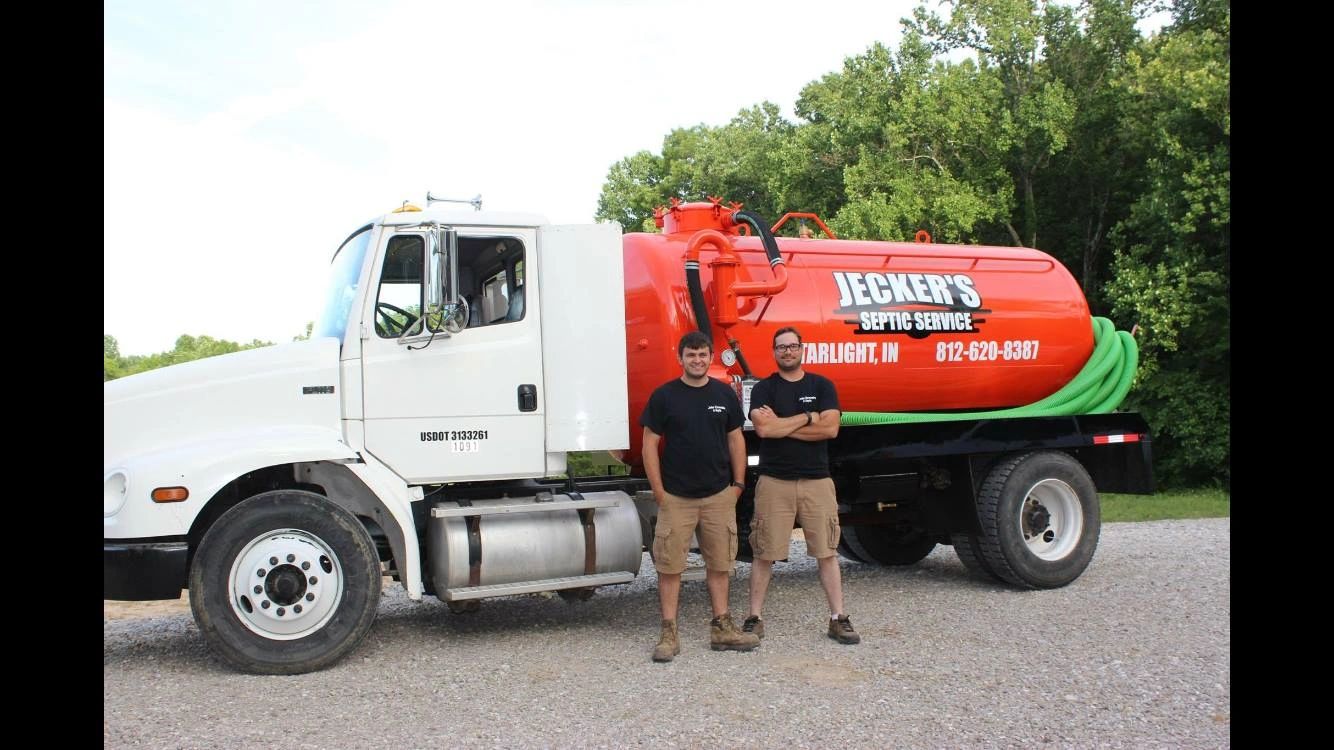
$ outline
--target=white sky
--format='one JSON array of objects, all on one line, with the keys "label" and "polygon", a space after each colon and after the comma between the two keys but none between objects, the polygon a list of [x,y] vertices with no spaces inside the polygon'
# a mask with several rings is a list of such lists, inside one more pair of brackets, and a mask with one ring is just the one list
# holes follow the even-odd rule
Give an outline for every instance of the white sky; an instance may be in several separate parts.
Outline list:
[{"label": "white sky", "polygon": [[639,150],[657,151],[672,128],[724,124],[740,110],[769,99],[790,118],[799,90],[878,41],[895,48],[914,0],[852,0],[739,2],[586,0],[457,2],[318,0],[230,0],[205,4],[174,0],[106,0],[104,61],[105,219],[104,332],[117,337],[122,355],[170,350],[181,333],[240,341],[291,341],[316,316],[332,251],[352,230],[408,200],[423,206],[426,193],[459,199],[481,194],[487,210],[536,212],[557,223],[591,223],[605,174],[615,162]]}]

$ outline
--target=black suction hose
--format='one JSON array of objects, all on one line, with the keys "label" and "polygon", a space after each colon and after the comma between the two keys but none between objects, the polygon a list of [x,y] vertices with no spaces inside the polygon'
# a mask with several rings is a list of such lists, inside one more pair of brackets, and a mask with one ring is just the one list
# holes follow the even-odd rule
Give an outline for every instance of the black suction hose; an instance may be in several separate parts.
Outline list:
[{"label": "black suction hose", "polygon": [[764,248],[771,267],[785,262],[782,258],[774,236],[766,224],[758,215],[751,211],[737,211],[732,219],[739,222],[743,221],[756,230],[757,234],[761,237]]}]

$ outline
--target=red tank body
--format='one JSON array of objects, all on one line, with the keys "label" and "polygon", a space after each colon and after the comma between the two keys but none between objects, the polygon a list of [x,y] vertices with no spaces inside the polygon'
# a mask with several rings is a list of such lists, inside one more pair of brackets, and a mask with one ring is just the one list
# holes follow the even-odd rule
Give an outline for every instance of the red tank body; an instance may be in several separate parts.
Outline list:
[{"label": "red tank body", "polygon": [[[718,281],[734,273],[737,285],[775,279],[759,236],[739,236],[729,210],[713,204],[688,204],[672,208],[662,234],[632,233],[623,236],[629,411],[631,447],[624,460],[638,468],[642,429],[638,419],[652,390],[681,373],[675,348],[682,335],[696,327],[685,271],[688,241],[700,231],[721,231],[740,263],[733,266],[713,244],[697,244],[700,279],[710,318],[716,358],[712,375],[730,382],[743,374],[739,362],[727,368],[719,360],[730,336],[736,339],[752,374],[763,379],[777,369],[770,346],[778,328],[794,325],[802,336],[806,368],[835,382],[843,411],[900,412],[973,410],[1019,406],[1039,400],[1067,384],[1086,363],[1095,345],[1090,312],[1079,285],[1062,264],[1039,250],[1023,248],[777,237],[778,248],[787,268],[787,287],[771,295],[725,297],[720,317]],[[725,328],[718,324],[730,303],[738,322]]]}]

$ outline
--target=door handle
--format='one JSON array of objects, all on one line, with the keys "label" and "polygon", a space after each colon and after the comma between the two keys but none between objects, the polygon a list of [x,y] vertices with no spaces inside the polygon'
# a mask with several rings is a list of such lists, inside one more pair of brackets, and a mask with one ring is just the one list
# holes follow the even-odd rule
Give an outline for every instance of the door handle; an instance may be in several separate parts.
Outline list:
[{"label": "door handle", "polygon": [[537,396],[535,384],[523,384],[518,386],[518,391],[517,389],[519,410],[522,412],[531,412],[536,410],[537,406]]}]

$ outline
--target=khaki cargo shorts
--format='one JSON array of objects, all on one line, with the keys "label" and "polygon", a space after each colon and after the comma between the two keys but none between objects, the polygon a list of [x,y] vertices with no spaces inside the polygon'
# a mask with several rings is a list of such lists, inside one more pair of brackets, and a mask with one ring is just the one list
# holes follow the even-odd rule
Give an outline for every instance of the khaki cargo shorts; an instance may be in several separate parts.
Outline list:
[{"label": "khaki cargo shorts", "polygon": [[795,521],[799,521],[805,537],[808,555],[814,558],[822,558],[836,554],[840,533],[835,486],[832,478],[784,480],[761,474],[755,490],[755,507],[749,538],[754,558],[772,561],[787,559],[789,552],[789,544]]},{"label": "khaki cargo shorts", "polygon": [[697,533],[701,555],[708,570],[730,572],[734,566],[738,545],[736,514],[736,492],[729,486],[716,495],[704,498],[685,498],[665,493],[656,519],[652,552],[655,568],[659,573],[677,574],[685,571],[692,534]]}]

